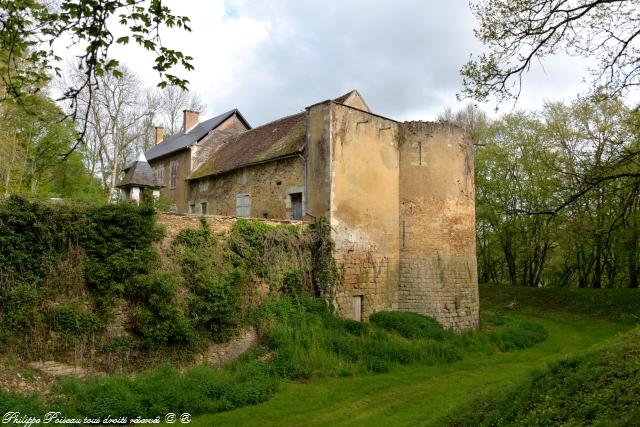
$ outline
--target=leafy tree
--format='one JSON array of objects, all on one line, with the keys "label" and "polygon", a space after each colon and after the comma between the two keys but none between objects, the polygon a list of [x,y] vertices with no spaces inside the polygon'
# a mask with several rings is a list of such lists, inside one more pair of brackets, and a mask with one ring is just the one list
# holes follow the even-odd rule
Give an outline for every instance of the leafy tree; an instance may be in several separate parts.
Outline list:
[{"label": "leafy tree", "polygon": [[[64,97],[73,101],[86,86],[96,87],[98,78],[106,73],[120,74],[118,69],[119,61],[108,54],[114,43],[125,45],[131,42],[156,54],[154,68],[161,76],[160,88],[172,84],[186,89],[187,81],[170,72],[173,67],[179,65],[188,70],[193,68],[190,57],[161,43],[160,33],[165,28],[177,27],[190,31],[188,17],[174,15],[161,0],[60,0],[56,2],[37,0],[0,0],[0,78],[6,91],[2,94],[7,98],[18,99],[43,85],[49,78],[51,72],[60,74],[59,61],[55,48],[63,36],[71,40],[72,45],[80,44],[85,50],[78,58],[77,66],[84,74],[84,79],[77,85],[67,88]],[[114,27],[121,28],[122,32],[114,32]],[[116,21],[121,27],[115,27]]]},{"label": "leafy tree", "polygon": [[500,100],[520,95],[522,77],[531,67],[532,63],[547,56],[562,52],[572,55],[596,59],[598,64],[592,71],[594,85],[616,96],[623,95],[629,88],[640,86],[640,2],[636,0],[485,0],[472,3],[471,7],[479,22],[479,27],[475,32],[477,38],[488,47],[489,52],[469,61],[461,70],[464,80],[464,94],[483,101],[493,94]]},{"label": "leafy tree", "polygon": [[[558,103],[547,104],[540,112],[510,114],[492,122],[480,133],[476,150],[477,233],[479,278],[485,282],[503,282],[533,286],[549,284],[582,287],[637,287],[640,274],[640,246],[638,228],[640,220],[638,179],[624,174],[637,169],[637,164],[616,161],[638,148],[637,114],[629,110],[622,102],[604,97],[578,99],[569,105]],[[550,215],[534,215],[530,213],[545,212],[546,206],[560,206],[577,194],[582,195]],[[617,179],[601,181],[597,187],[590,184],[592,179],[602,179],[602,168]]]},{"label": "leafy tree", "polygon": [[65,119],[65,115],[52,100],[42,94],[24,96],[22,102],[26,109],[10,101],[0,104],[0,190],[3,194],[26,193],[34,196],[80,198],[86,201],[94,201],[98,198],[104,198],[98,183],[84,168],[80,154],[73,155],[66,164],[60,163],[61,154],[67,152],[76,141],[77,135],[71,120]]}]

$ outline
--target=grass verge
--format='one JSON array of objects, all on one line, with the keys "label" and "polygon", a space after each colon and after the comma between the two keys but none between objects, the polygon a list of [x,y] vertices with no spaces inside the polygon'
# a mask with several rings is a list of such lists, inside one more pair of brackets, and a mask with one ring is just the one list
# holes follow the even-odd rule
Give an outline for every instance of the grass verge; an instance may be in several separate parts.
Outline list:
[{"label": "grass verge", "polygon": [[456,411],[456,415],[449,418],[446,423],[451,426],[506,426],[517,425],[538,426],[561,425],[572,426],[595,425],[635,425],[640,418],[640,329],[635,329],[599,349],[552,363],[547,367],[532,374],[531,378],[512,390],[504,392],[490,398],[478,399],[468,406]]}]

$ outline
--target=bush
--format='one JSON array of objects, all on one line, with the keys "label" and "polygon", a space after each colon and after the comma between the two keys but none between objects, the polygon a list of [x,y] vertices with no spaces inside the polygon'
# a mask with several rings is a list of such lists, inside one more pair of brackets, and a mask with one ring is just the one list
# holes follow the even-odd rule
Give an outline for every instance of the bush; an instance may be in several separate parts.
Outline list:
[{"label": "bush", "polygon": [[87,309],[79,302],[71,302],[58,305],[51,309],[48,316],[51,327],[56,332],[70,333],[78,335],[85,335],[95,331],[98,326],[98,320],[96,315]]},{"label": "bush", "polygon": [[174,242],[175,255],[180,265],[181,275],[189,294],[186,300],[186,314],[195,329],[204,335],[216,341],[225,341],[232,335],[241,320],[241,297],[246,280],[246,272],[244,264],[238,261],[231,250],[227,247],[225,242],[218,241],[210,235],[206,221],[202,221],[202,229],[194,231],[183,230]]},{"label": "bush", "polygon": [[416,313],[408,312],[395,312],[383,311],[372,314],[369,321],[387,330],[394,332],[406,338],[416,339],[418,338],[433,339],[441,341],[451,337],[452,333],[444,330],[438,322],[431,318]]},{"label": "bush", "polygon": [[132,279],[129,294],[137,305],[134,309],[131,318],[131,330],[141,337],[145,346],[150,347],[157,344],[169,344],[190,345],[195,343],[195,333],[188,320],[177,301],[176,294],[180,285],[175,275],[165,272],[158,272],[148,275],[140,275]]},{"label": "bush", "polygon": [[491,341],[502,351],[506,352],[518,349],[528,348],[547,339],[548,333],[541,325],[526,321],[519,321],[508,324],[503,330],[494,332],[489,335]]},{"label": "bush", "polygon": [[159,266],[159,256],[152,244],[162,237],[162,230],[156,226],[153,208],[145,205],[138,206],[128,203],[88,209],[78,226],[79,242],[86,252],[87,258],[84,265],[84,273],[88,287],[95,292],[103,306],[108,305],[114,297],[123,296],[130,280],[141,274],[147,274]]},{"label": "bush", "polygon": [[145,371],[133,378],[126,376],[115,376],[99,379],[93,379],[82,382],[71,379],[62,380],[53,388],[57,398],[55,403],[66,416],[91,416],[95,418],[108,416],[153,418],[170,412],[179,413],[188,412],[192,415],[218,412],[265,401],[275,392],[276,379],[269,372],[268,366],[258,361],[243,361],[240,367],[236,366],[223,371],[204,365],[188,369],[184,374],[169,366],[163,366]]}]

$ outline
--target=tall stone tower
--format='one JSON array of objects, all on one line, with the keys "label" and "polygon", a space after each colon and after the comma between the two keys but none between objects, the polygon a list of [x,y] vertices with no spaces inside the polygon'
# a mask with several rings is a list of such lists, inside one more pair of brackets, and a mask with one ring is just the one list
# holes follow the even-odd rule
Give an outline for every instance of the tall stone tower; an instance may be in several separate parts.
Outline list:
[{"label": "tall stone tower", "polygon": [[383,310],[413,311],[435,318],[447,328],[458,331],[476,328],[479,320],[475,238],[475,211],[473,150],[470,139],[462,129],[450,124],[418,122],[400,123],[359,108],[332,101],[326,101],[307,108],[307,145],[305,151],[305,174],[306,214],[315,218],[323,216],[329,219],[335,244],[334,254],[340,275],[340,282],[335,290],[334,303],[340,316],[366,321],[372,313]]},{"label": "tall stone tower", "polygon": [[399,147],[400,256],[398,310],[417,312],[435,318],[447,328],[459,331],[478,327],[479,323],[475,233],[475,195],[473,145],[465,131],[453,125],[427,122],[407,122],[399,125],[398,133]]}]

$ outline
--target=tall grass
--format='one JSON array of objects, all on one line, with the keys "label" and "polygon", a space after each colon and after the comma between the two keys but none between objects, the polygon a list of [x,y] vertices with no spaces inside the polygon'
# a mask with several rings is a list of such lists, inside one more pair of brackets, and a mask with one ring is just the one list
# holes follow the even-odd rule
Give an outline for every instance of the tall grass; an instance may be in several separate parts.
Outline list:
[{"label": "tall grass", "polygon": [[548,333],[541,326],[529,322],[504,320],[504,325],[489,332],[473,331],[460,335],[445,330],[434,320],[414,313],[394,312],[380,312],[371,317],[371,323],[362,323],[336,317],[324,306],[304,300],[296,311],[291,300],[282,299],[265,308],[276,320],[267,318],[267,323],[271,325],[265,332],[266,344],[274,354],[274,363],[276,371],[280,376],[291,379],[307,378],[313,375],[350,375],[362,372],[385,372],[397,365],[409,365],[414,364],[431,365],[449,363],[463,359],[465,353],[474,352],[490,353],[496,351],[508,351],[530,347],[546,339]]},{"label": "tall grass", "polygon": [[[460,336],[444,330],[434,320],[412,313],[389,312],[373,315],[371,323],[360,323],[333,315],[324,301],[293,297],[279,299],[263,305],[252,315],[262,337],[261,345],[221,370],[208,366],[196,366],[181,374],[175,367],[166,366],[150,369],[135,376],[117,375],[83,381],[64,379],[55,384],[49,396],[53,408],[68,417],[92,416],[153,417],[171,412],[188,412],[193,415],[218,412],[266,401],[275,391],[280,380],[303,380],[315,376],[346,376],[367,373],[383,373],[401,365],[431,365],[451,363],[462,359],[469,353],[504,351],[527,347],[546,339],[546,330],[529,322],[503,320],[503,324],[491,331],[468,332]],[[0,395],[0,413],[4,402],[17,399],[20,395]],[[37,409],[38,401],[25,397],[22,406]]]}]

